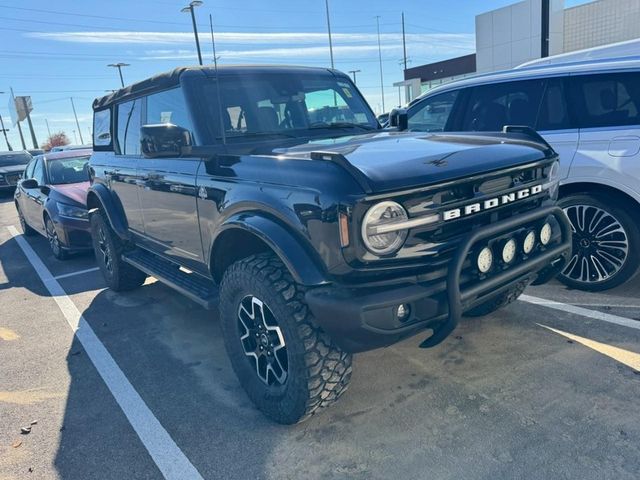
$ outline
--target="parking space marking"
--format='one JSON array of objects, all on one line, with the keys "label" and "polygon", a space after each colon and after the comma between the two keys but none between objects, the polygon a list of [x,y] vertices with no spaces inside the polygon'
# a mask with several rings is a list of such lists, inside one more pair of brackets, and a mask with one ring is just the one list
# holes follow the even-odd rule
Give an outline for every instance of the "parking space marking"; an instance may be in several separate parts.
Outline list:
[{"label": "parking space marking", "polygon": [[635,329],[640,330],[640,321],[635,320],[628,318],[603,312],[588,309],[569,304],[554,301],[528,295],[521,295],[519,299],[525,302],[546,307],[589,318]]},{"label": "parking space marking", "polygon": [[166,479],[203,479],[200,474],[157,419],[122,371],[60,284],[53,276],[36,253],[14,226],[8,226],[9,231],[18,244],[52,297],[56,302],[87,354],[158,468]]},{"label": "parking space marking", "polygon": [[599,353],[609,357],[619,362],[624,364],[637,371],[640,371],[640,354],[599,342],[583,337],[579,336],[541,324],[537,324],[537,325],[581,344]]},{"label": "parking space marking", "polygon": [[63,274],[53,277],[54,279],[58,280],[71,277],[74,276],[92,272],[99,271],[99,267],[92,267],[94,268],[90,268],[74,272],[66,273],[68,274]]}]

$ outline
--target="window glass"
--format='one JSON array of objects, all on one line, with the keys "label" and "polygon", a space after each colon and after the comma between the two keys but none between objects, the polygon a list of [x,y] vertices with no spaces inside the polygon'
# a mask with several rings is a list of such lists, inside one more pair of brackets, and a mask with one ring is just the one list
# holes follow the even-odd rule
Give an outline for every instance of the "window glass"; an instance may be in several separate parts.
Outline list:
[{"label": "window glass", "polygon": [[576,125],[572,126],[569,117],[566,98],[562,79],[550,79],[547,84],[544,96],[541,105],[536,129],[540,131],[558,130],[562,129],[577,128]]},{"label": "window glass", "polygon": [[515,82],[501,83],[479,86],[472,89],[463,124],[463,131],[501,131],[505,125],[513,125],[535,127],[542,97],[544,80],[528,80]]},{"label": "window glass", "polygon": [[147,96],[147,115],[146,124],[160,124],[169,123],[187,129],[193,133],[192,124],[188,114],[182,90],[179,88],[168,90]]},{"label": "window glass", "polygon": [[323,135],[323,130],[332,126],[339,128],[353,128],[355,132],[377,129],[378,124],[369,107],[351,83],[325,74],[319,75],[305,73],[301,74],[268,74],[256,76],[236,76],[226,75],[220,78],[220,88],[219,97],[222,102],[222,108],[218,110],[216,80],[210,80],[199,85],[198,97],[204,99],[200,107],[216,128],[221,118],[227,140],[232,140],[237,137],[271,134],[294,135],[301,134],[293,131],[310,130],[319,135]]},{"label": "window glass", "polygon": [[118,105],[118,127],[117,138],[120,154],[125,155],[140,155],[140,137],[141,115],[141,99],[138,99]]},{"label": "window glass", "polygon": [[621,73],[619,74],[605,74],[573,77],[571,80],[574,103],[581,128],[632,125],[640,124],[640,73]]},{"label": "window glass", "polygon": [[93,142],[94,146],[107,146],[111,144],[111,112],[109,108],[104,110],[96,111],[94,114],[94,120],[93,131],[94,135]]},{"label": "window glass", "polygon": [[31,178],[35,179],[38,183],[38,185],[44,185],[44,167],[43,162],[41,159],[37,159],[35,164],[33,173]]},{"label": "window glass", "polygon": [[25,151],[11,152],[0,153],[0,167],[10,166],[17,165],[27,165],[31,161],[33,157],[29,153]]},{"label": "window glass", "polygon": [[23,179],[28,179],[33,178],[33,172],[35,164],[37,160],[33,159],[27,166],[23,175]]},{"label": "window glass", "polygon": [[78,183],[89,181],[88,166],[89,156],[75,157],[49,160],[47,164],[49,183],[54,185]]},{"label": "window glass", "polygon": [[408,128],[414,131],[420,131],[433,132],[446,131],[448,122],[451,116],[459,91],[448,92],[436,95],[418,104],[409,111]]}]

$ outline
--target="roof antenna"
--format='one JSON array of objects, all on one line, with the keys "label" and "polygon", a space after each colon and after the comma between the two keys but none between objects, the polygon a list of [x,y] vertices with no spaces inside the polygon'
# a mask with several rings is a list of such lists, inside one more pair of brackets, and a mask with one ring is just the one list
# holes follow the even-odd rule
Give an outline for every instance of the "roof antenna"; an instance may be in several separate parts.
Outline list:
[{"label": "roof antenna", "polygon": [[220,89],[220,83],[218,73],[217,57],[216,53],[214,33],[213,27],[212,14],[209,14],[211,37],[212,46],[213,50],[213,57],[214,67],[216,79],[216,89],[218,106],[220,127],[222,141],[223,145],[226,145],[226,138],[225,125],[223,119],[224,118],[222,108]]}]

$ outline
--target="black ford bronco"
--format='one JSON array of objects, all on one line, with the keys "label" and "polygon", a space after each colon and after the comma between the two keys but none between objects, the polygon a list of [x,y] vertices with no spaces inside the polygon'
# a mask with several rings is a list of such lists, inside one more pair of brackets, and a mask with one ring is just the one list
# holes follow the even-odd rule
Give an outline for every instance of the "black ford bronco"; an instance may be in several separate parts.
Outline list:
[{"label": "black ford bronco", "polygon": [[[180,68],[121,89],[94,102],[94,153],[90,161],[92,184],[88,195],[93,241],[99,266],[109,287],[117,291],[139,288],[149,274],[210,309],[217,306],[225,345],[238,379],[256,406],[277,423],[297,423],[340,397],[349,385],[353,353],[386,346],[419,332],[431,331],[421,347],[435,346],[449,335],[463,315],[484,315],[515,300],[528,284],[549,281],[566,263],[571,246],[570,224],[555,202],[558,191],[558,155],[534,132],[516,126],[494,134],[427,134],[381,129],[369,106],[346,74],[334,70],[298,67],[232,66],[216,69],[205,67]],[[399,111],[394,123],[403,125],[405,119]]]}]

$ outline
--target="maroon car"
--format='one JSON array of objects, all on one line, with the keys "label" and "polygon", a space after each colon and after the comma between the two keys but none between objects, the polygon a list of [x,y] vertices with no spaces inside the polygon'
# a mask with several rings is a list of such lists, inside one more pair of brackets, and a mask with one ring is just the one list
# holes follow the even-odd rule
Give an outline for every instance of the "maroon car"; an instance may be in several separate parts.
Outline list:
[{"label": "maroon car", "polygon": [[88,149],[57,152],[37,156],[27,165],[22,179],[18,182],[14,198],[23,232],[27,235],[38,233],[46,237],[56,258],[63,259],[72,251],[91,249],[91,241],[86,200],[89,183],[88,162],[92,152]]}]

